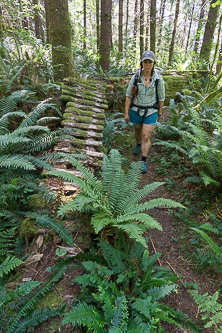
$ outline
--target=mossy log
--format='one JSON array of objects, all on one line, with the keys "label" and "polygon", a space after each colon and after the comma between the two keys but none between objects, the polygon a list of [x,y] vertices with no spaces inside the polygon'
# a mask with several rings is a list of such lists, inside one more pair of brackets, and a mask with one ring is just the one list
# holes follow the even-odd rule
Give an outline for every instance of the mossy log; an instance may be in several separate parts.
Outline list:
[{"label": "mossy log", "polygon": [[99,125],[88,124],[80,123],[76,123],[68,122],[64,120],[63,122],[62,120],[62,125],[67,128],[67,127],[72,128],[89,129],[90,131],[90,129],[98,131],[103,131],[104,127],[105,126]]},{"label": "mossy log", "polygon": [[85,116],[81,116],[69,113],[64,113],[63,118],[64,120],[78,122],[78,123],[95,124],[104,125],[104,120],[97,119],[92,117]]},{"label": "mossy log", "polygon": [[105,114],[101,113],[96,113],[92,111],[83,110],[78,108],[72,107],[67,107],[65,110],[65,112],[63,116],[66,114],[74,115],[78,115],[91,117],[99,119],[106,119]]},{"label": "mossy log", "polygon": [[80,85],[87,89],[94,90],[99,90],[103,93],[105,93],[105,89],[106,89],[104,85],[99,84],[98,81],[89,80],[81,78],[72,78],[71,77],[63,79],[63,83],[69,85],[75,85],[79,86]]},{"label": "mossy log", "polygon": [[61,84],[61,87],[62,89],[70,91],[70,92],[75,94],[75,96],[83,98],[96,99],[102,103],[107,103],[106,98],[104,98],[104,94],[100,93],[101,92],[91,91],[89,90],[81,87],[81,86],[76,87],[64,85],[65,84]]},{"label": "mossy log", "polygon": [[69,95],[61,95],[61,100],[62,100],[66,102],[76,102],[80,105],[87,105],[95,107],[102,109],[108,109],[108,105],[102,104],[89,100],[79,99]]},{"label": "mossy log", "polygon": [[83,110],[90,111],[97,113],[104,113],[104,111],[100,109],[86,105],[82,105],[77,103],[71,102],[69,102],[65,105],[68,107],[72,107]]},{"label": "mossy log", "polygon": [[92,96],[87,94],[87,92],[82,92],[84,91],[79,92],[74,90],[72,90],[68,87],[69,88],[63,88],[62,90],[62,94],[66,94],[81,99],[92,101],[103,104],[105,104],[108,102],[103,98],[102,100],[100,97],[96,96]]}]

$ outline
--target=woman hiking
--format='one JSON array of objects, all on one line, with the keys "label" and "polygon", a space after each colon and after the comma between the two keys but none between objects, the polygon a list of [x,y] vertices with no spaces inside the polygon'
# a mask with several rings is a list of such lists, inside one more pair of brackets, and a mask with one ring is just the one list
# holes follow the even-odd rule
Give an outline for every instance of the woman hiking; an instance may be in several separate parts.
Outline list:
[{"label": "woman hiking", "polygon": [[133,152],[134,155],[138,155],[142,150],[142,158],[143,164],[141,173],[147,173],[147,156],[151,147],[151,136],[158,121],[160,121],[165,98],[165,92],[164,81],[160,73],[162,73],[162,69],[158,68],[154,68],[155,58],[153,51],[145,51],[142,56],[140,66],[140,73],[133,75],[130,82],[126,93],[125,110],[125,123],[132,122],[135,130],[135,136],[137,144]]}]

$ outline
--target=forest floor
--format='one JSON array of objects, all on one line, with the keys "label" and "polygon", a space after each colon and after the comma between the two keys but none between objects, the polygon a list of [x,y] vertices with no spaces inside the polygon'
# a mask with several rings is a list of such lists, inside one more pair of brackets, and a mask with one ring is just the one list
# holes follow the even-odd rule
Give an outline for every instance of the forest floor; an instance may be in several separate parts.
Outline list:
[{"label": "forest floor", "polygon": [[[188,315],[189,320],[196,322],[201,326],[201,318],[197,307],[188,291],[190,285],[196,283],[201,293],[207,292],[212,295],[217,290],[216,286],[219,286],[220,280],[219,276],[211,271],[205,272],[198,270],[197,264],[192,262],[189,255],[191,250],[189,236],[185,239],[181,239],[184,229],[183,225],[179,224],[177,217],[170,212],[168,208],[162,208],[151,209],[150,214],[162,225],[163,231],[152,229],[146,234],[150,238],[149,245],[150,253],[160,252],[162,254],[159,260],[159,265],[167,267],[173,272],[184,278],[177,281],[178,286],[177,291],[167,298],[166,303]],[[79,286],[72,280],[81,273],[81,269],[75,266],[72,270],[66,271],[59,284],[54,286],[52,293],[48,295],[46,301],[47,305],[54,306],[61,304],[65,301],[71,306],[72,301],[76,298],[79,292]],[[43,255],[41,261],[25,267],[19,276],[26,277],[45,282],[50,274],[44,270],[49,266],[53,266],[58,258],[55,253],[56,249],[60,244],[57,238],[53,237],[52,241],[48,242],[44,247],[43,245],[40,251]],[[78,328],[74,328],[69,325],[58,328],[61,320],[56,319],[52,319],[44,323],[33,331],[29,329],[29,332],[44,333],[58,333],[62,331],[64,333],[77,333],[81,332]],[[150,183],[164,181],[164,176],[157,173],[157,164],[148,161],[148,173],[142,175],[141,180],[140,187]],[[173,189],[169,190],[165,185],[159,187],[144,200],[148,200],[162,197],[171,199],[176,201],[180,201],[178,196]],[[192,331],[187,330],[183,330],[173,325],[167,324],[163,324],[163,328],[169,333],[187,333]],[[150,156],[163,153],[163,149],[153,145],[150,152]],[[129,162],[140,160],[140,156],[134,156],[128,152]],[[209,332],[213,333],[214,331],[202,328],[200,332]],[[32,247],[30,252],[33,253],[37,250]],[[183,179],[179,178],[175,180],[182,183]],[[31,243],[35,246],[35,241]]]}]

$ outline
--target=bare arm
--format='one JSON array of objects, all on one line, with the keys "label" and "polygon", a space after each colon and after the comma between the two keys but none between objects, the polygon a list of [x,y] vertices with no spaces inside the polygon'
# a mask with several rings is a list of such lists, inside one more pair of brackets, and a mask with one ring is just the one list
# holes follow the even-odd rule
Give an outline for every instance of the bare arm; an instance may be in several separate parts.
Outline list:
[{"label": "bare arm", "polygon": [[164,105],[164,101],[159,101],[160,108],[158,112],[158,121],[160,121],[161,117],[163,111],[162,110]]},{"label": "bare arm", "polygon": [[124,119],[125,117],[125,122],[128,123],[129,121],[129,113],[131,101],[131,98],[127,96],[126,95],[125,106],[125,115]]}]

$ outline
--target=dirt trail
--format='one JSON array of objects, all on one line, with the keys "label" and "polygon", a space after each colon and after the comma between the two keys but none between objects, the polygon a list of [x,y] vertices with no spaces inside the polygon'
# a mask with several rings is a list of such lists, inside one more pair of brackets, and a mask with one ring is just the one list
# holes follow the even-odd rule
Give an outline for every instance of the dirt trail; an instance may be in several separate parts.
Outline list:
[{"label": "dirt trail", "polygon": [[[154,218],[161,224],[163,231],[153,229],[148,232],[148,236],[150,237],[150,243],[149,248],[151,253],[159,252],[162,254],[160,258],[159,263],[161,266],[168,267],[170,270],[183,278],[177,282],[178,286],[178,294],[174,293],[167,299],[167,303],[171,306],[187,314],[190,320],[201,324],[201,317],[198,317],[199,314],[198,309],[187,289],[184,285],[184,282],[189,283],[196,282],[201,293],[210,292],[214,293],[217,290],[213,290],[210,277],[200,272],[195,272],[195,267],[196,265],[186,258],[186,254],[182,251],[181,246],[182,242],[180,242],[181,228],[178,224],[176,217],[167,209],[159,207],[150,211],[150,215]],[[147,184],[159,181],[164,181],[164,177],[158,176],[156,172],[157,165],[148,162],[148,173],[142,175],[142,178],[140,186],[142,187]],[[166,186],[163,185],[158,188],[149,195],[146,199],[147,200],[163,197],[177,201],[179,201],[173,191],[169,191]],[[185,333],[192,332],[189,330],[182,330],[174,325],[164,324],[163,327],[170,333]],[[150,156],[158,150],[157,146],[152,146],[150,153]],[[212,332],[214,331],[202,328],[201,332]],[[136,157],[131,156],[133,160],[140,160],[140,156]],[[172,239],[178,239],[177,243]]]}]

